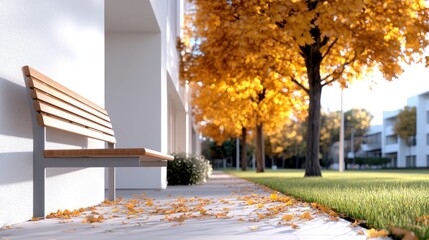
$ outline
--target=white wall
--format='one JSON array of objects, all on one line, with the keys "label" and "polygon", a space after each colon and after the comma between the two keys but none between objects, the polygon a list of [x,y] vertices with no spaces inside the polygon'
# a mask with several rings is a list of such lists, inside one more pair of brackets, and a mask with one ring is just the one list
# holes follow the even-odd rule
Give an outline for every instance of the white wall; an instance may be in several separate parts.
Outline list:
[{"label": "white wall", "polygon": [[[66,86],[99,104],[104,106],[104,0],[0,0],[0,137],[0,226],[27,220],[32,217],[32,133],[30,115],[21,69],[22,65],[30,65]],[[83,169],[47,169],[47,212],[65,208],[72,209],[96,204],[104,199],[104,170],[99,168]],[[69,135],[59,135],[55,132],[48,130],[49,147],[100,146],[99,142]]]},{"label": "white wall", "polygon": [[[162,134],[162,123],[160,119],[162,114],[161,101],[162,96],[161,75],[161,66],[160,41],[161,37],[159,33],[122,33],[106,32],[106,105],[111,118],[117,140],[117,147],[146,147],[158,151],[162,151],[163,141],[167,140]],[[117,168],[117,188],[166,188],[166,167],[158,168]]]}]

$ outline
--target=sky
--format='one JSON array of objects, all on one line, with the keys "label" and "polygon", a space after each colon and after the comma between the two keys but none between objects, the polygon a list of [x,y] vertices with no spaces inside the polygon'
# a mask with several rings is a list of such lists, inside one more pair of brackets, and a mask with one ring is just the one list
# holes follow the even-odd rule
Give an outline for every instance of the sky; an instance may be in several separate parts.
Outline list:
[{"label": "sky", "polygon": [[[429,91],[429,68],[425,68],[423,64],[415,64],[404,68],[404,72],[399,78],[389,82],[383,79],[381,73],[375,73],[365,79],[357,81],[344,90],[343,97],[343,109],[346,111],[352,108],[363,108],[369,111],[374,117],[371,123],[373,125],[381,125],[383,111],[391,111],[403,108],[407,103],[407,98]],[[324,111],[336,111],[341,110],[341,91],[339,87],[335,86],[328,86],[323,88],[321,104]]]}]

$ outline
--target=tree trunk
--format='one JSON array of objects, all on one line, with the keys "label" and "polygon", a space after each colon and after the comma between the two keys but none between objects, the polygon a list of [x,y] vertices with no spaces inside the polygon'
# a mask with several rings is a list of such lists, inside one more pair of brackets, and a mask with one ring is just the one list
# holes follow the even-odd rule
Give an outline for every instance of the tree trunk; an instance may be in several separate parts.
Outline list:
[{"label": "tree trunk", "polygon": [[242,128],[241,150],[241,169],[242,171],[246,171],[247,169],[247,145],[246,141],[247,135],[247,130],[246,128]]},{"label": "tree trunk", "polygon": [[264,145],[263,136],[263,127],[262,123],[256,126],[256,172],[264,172],[264,157],[265,153],[264,152],[264,148],[263,143]]},{"label": "tree trunk", "polygon": [[320,124],[321,96],[322,88],[320,80],[320,75],[319,71],[313,68],[307,70],[310,84],[309,95],[310,104],[309,105],[309,111],[307,133],[307,140],[306,165],[305,176],[321,176],[321,172],[319,160],[320,129]]}]

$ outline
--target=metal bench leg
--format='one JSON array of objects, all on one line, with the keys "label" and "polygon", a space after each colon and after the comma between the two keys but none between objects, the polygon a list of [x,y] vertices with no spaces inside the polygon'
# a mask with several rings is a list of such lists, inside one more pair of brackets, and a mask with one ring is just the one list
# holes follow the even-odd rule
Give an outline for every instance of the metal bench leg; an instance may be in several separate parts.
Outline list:
[{"label": "metal bench leg", "polygon": [[117,200],[116,199],[116,175],[116,168],[114,167],[108,167],[108,190],[107,192],[108,196],[108,200],[113,201]]},{"label": "metal bench leg", "polygon": [[[33,217],[45,217],[45,186],[46,172],[46,168],[41,163],[43,160],[40,161],[34,161],[33,170]],[[35,163],[39,162],[39,164]]]}]

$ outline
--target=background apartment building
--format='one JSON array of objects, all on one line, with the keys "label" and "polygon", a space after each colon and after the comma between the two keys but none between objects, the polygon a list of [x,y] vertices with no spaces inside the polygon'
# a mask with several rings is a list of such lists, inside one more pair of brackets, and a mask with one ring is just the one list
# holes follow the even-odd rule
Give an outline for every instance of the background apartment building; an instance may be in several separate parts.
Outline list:
[{"label": "background apartment building", "polygon": [[381,141],[382,141],[382,155],[391,158],[393,167],[429,167],[429,91],[412,97],[407,100],[407,106],[416,107],[416,137],[406,140],[402,139],[395,134],[394,127],[399,110],[386,112],[383,113],[383,125]]}]

